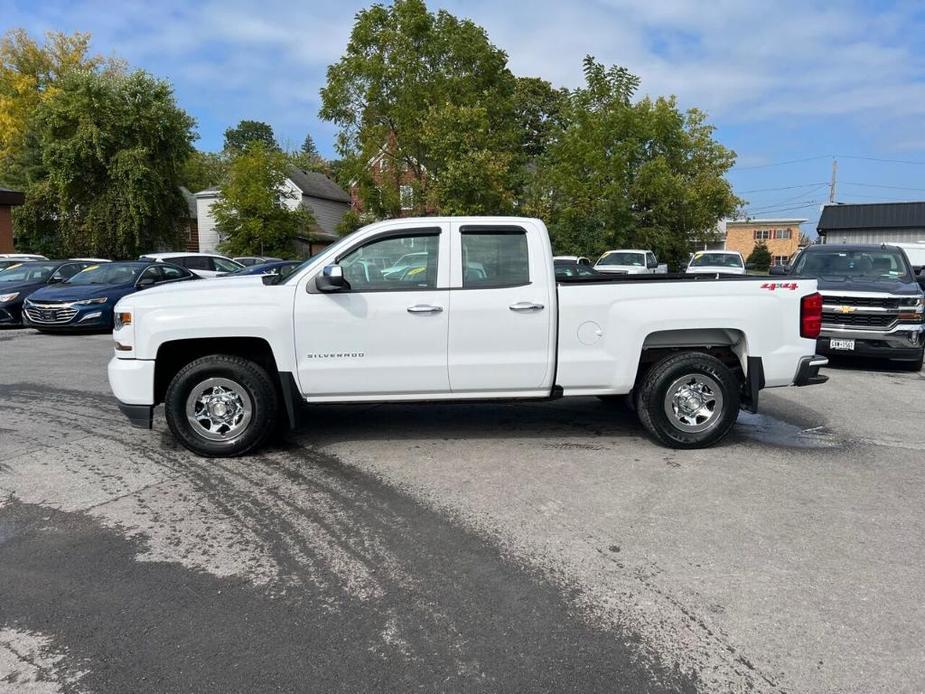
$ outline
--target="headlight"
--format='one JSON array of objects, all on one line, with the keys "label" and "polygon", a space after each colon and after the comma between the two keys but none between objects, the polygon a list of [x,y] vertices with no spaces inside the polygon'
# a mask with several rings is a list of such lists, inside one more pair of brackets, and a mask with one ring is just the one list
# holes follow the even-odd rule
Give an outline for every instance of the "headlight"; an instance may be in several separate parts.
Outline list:
[{"label": "headlight", "polygon": [[128,325],[132,325],[132,313],[129,311],[117,311],[114,315],[114,326],[115,330],[119,330]]},{"label": "headlight", "polygon": [[80,306],[102,304],[106,303],[108,301],[108,297],[99,297],[96,298],[72,302],[76,305]]},{"label": "headlight", "polygon": [[19,296],[19,292],[11,293],[0,295],[0,303],[3,303],[11,301],[15,299]]}]

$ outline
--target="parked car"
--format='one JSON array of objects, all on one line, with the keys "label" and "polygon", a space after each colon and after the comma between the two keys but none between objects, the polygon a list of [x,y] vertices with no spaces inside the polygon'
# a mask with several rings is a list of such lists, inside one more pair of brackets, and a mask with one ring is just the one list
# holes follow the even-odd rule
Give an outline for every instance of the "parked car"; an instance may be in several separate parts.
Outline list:
[{"label": "parked car", "polygon": [[805,247],[790,272],[793,276],[816,278],[824,301],[822,324],[817,350],[824,354],[888,358],[903,362],[912,370],[921,370],[925,351],[925,328],[923,324],[923,290],[916,278],[905,252],[896,246],[823,244]]},{"label": "parked car", "polygon": [[26,261],[41,260],[49,260],[46,256],[36,254],[18,253],[2,253],[0,256],[0,260]]},{"label": "parked car", "polygon": [[113,262],[109,259],[98,258],[90,257],[82,257],[80,258],[73,258],[73,260],[85,261],[99,264],[102,263],[106,263]]},{"label": "parked car", "polygon": [[34,292],[48,285],[55,285],[73,276],[92,264],[85,261],[63,260],[45,260],[39,261],[19,262],[0,271],[0,326],[17,326],[22,324],[22,311],[24,301]]},{"label": "parked car", "polygon": [[648,250],[631,250],[613,250],[605,252],[594,265],[595,270],[605,273],[624,274],[654,274],[658,272],[666,272],[667,268],[661,269],[654,253]]},{"label": "parked car", "polygon": [[569,263],[589,266],[592,264],[589,258],[583,256],[565,255],[553,257],[554,262]]},{"label": "parked car", "polygon": [[46,332],[111,330],[113,326],[113,307],[123,297],[143,289],[200,279],[189,270],[167,263],[147,261],[129,261],[97,264],[90,266],[61,283],[45,287],[36,291],[25,300],[23,311],[25,325]]},{"label": "parked car", "polygon": [[[297,418],[299,403],[526,399],[633,394],[642,425],[662,444],[677,448],[700,448],[720,441],[735,423],[740,406],[756,411],[761,388],[818,384],[827,379],[817,371],[827,360],[814,355],[823,306],[813,279],[794,280],[792,291],[770,291],[767,280],[673,275],[571,277],[555,280],[548,230],[540,220],[511,217],[390,219],[367,226],[331,245],[280,283],[265,285],[260,277],[159,288],[125,297],[116,307],[115,354],[108,367],[109,381],[121,409],[134,425],[151,428],[154,406],[163,401],[169,428],[183,445],[202,456],[240,455],[258,447],[274,429],[277,417]],[[349,279],[345,269],[365,257],[399,257],[412,242],[424,255],[423,271],[397,279],[360,273]]]},{"label": "parked car", "polygon": [[232,258],[232,260],[246,267],[249,267],[255,265],[260,265],[272,262],[282,261],[282,258],[262,256],[246,256],[242,257],[238,257]]},{"label": "parked car", "polygon": [[236,272],[244,267],[242,264],[224,256],[206,253],[159,252],[142,255],[138,259],[143,261],[168,262],[178,266],[186,268],[202,278],[210,278],[230,273]]},{"label": "parked car", "polygon": [[735,251],[699,251],[693,254],[686,269],[686,274],[712,274],[717,273],[722,274],[745,275],[746,271],[745,263],[741,254]]},{"label": "parked car", "polygon": [[280,260],[282,261],[269,262],[250,266],[224,276],[225,277],[236,277],[258,275],[264,276],[269,275],[279,276],[283,279],[296,268],[301,265],[304,261]]}]

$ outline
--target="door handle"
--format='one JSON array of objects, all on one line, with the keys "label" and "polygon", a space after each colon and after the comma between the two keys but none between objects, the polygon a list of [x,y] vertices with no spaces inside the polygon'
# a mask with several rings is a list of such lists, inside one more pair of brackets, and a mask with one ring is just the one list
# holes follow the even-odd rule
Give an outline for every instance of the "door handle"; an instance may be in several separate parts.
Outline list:
[{"label": "door handle", "polygon": [[518,302],[509,306],[510,310],[519,312],[536,311],[544,310],[544,305],[537,303],[524,301],[522,302]]},{"label": "door handle", "polygon": [[419,304],[408,307],[407,310],[410,313],[438,313],[443,311],[443,306],[429,305]]}]

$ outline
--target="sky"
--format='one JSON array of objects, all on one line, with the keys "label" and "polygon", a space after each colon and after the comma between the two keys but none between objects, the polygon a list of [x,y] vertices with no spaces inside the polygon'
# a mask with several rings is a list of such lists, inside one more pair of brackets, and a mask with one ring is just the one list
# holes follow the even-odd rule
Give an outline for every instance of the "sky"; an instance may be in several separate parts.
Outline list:
[{"label": "sky", "polygon": [[[483,25],[493,43],[507,53],[511,70],[519,76],[540,76],[557,86],[576,87],[582,83],[581,59],[589,53],[605,64],[621,64],[642,78],[640,96],[677,95],[681,106],[706,110],[718,140],[738,153],[737,166],[728,174],[750,217],[805,218],[804,231],[813,233],[821,204],[827,200],[833,159],[837,159],[837,202],[866,202],[925,199],[925,2],[746,0],[535,0],[528,2],[429,0],[430,10],[442,8]],[[0,30],[21,27],[36,35],[49,30],[90,32],[95,52],[117,56],[173,83],[179,104],[197,119],[200,149],[220,150],[225,129],[245,118],[271,123],[282,145],[297,148],[309,132],[323,155],[334,156],[335,128],[317,117],[327,67],[343,54],[356,13],[368,2],[169,0],[146,1],[0,0]]]}]

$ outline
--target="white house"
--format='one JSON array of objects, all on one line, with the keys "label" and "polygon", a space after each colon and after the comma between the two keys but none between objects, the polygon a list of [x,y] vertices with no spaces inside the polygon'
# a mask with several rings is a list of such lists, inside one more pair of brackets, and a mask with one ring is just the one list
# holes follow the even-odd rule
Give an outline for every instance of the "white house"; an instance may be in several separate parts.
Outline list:
[{"label": "white house", "polygon": [[[336,227],[350,207],[351,197],[333,181],[322,174],[301,169],[292,168],[285,183],[287,195],[284,199],[284,203],[293,210],[300,204],[312,212],[317,224],[311,235],[311,239],[300,240],[309,255],[322,248],[337,239]],[[212,206],[220,198],[220,191],[216,189],[208,189],[195,194],[198,228],[199,252],[216,252],[220,239],[211,210]]]}]

